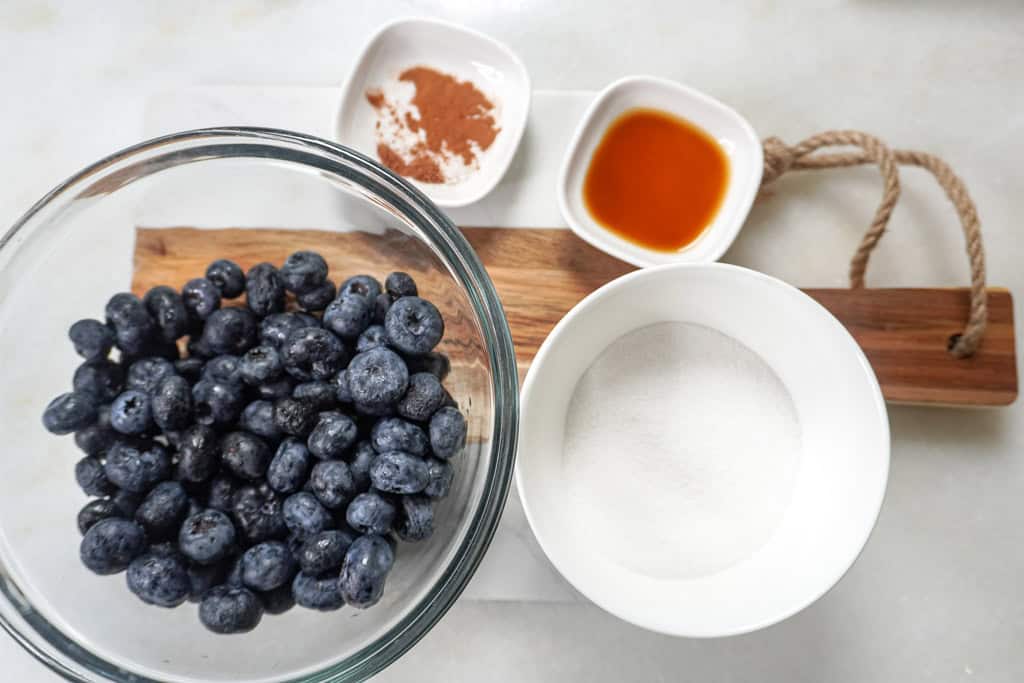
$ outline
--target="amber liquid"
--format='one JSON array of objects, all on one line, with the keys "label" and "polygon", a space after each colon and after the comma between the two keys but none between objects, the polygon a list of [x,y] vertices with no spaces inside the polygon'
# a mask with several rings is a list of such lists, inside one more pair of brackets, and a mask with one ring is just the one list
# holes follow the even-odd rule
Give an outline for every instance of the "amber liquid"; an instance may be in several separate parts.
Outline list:
[{"label": "amber liquid", "polygon": [[597,222],[618,236],[647,248],[667,252],[677,251],[694,242],[711,222],[721,205],[729,177],[729,161],[719,144],[705,132],[686,120],[653,109],[632,109],[620,115],[609,127],[594,153],[584,180],[583,195],[586,208]]}]

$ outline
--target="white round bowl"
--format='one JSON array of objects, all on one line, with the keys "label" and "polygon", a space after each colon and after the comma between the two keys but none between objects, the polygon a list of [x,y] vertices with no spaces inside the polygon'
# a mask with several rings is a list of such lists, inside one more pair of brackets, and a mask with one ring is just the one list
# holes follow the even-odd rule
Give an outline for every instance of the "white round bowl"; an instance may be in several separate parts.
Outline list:
[{"label": "white round bowl", "polygon": [[[886,407],[876,379],[863,353],[844,327],[826,310],[801,291],[774,278],[736,266],[675,264],[636,271],[609,283],[583,300],[557,325],[541,347],[529,371],[523,388],[517,482],[526,516],[543,550],[566,579],[597,605],[630,623],[667,634],[692,637],[714,637],[745,633],[776,623],[807,607],[837,583],[859,555],[875,523],[886,488],[890,445]],[[637,329],[663,322],[695,323],[731,337],[762,359],[790,394],[801,436],[789,497],[777,525],[761,546],[731,566],[700,576],[651,575],[616,561],[607,548],[617,542],[605,529],[586,528],[573,513],[563,450],[567,411],[578,381],[595,359],[615,340]],[[607,457],[628,458],[633,454],[618,452]]]}]

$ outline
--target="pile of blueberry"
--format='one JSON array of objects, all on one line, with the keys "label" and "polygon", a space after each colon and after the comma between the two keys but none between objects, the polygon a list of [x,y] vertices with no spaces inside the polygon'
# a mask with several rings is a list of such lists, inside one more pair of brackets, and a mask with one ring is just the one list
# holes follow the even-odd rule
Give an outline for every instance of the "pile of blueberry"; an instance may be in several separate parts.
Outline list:
[{"label": "pile of blueberry", "polygon": [[[105,322],[88,319],[73,323],[68,336],[84,360],[74,373],[73,390],[56,398],[44,409],[43,424],[53,434],[71,434],[85,456],[75,466],[76,480],[91,500],[78,513],[81,562],[98,575],[126,572],[128,588],[146,603],[167,607],[198,601],[200,622],[218,634],[253,630],[265,612],[275,614],[299,606],[326,611],[349,605],[362,609],[377,603],[394,560],[395,537],[409,542],[427,539],[433,530],[433,501],[447,495],[454,475],[450,460],[463,449],[467,422],[442,384],[451,364],[434,349],[445,332],[442,316],[434,305],[419,297],[415,281],[403,272],[390,273],[383,288],[372,276],[356,275],[336,288],[319,253],[304,251],[291,254],[280,269],[263,262],[244,273],[236,263],[220,259],[180,291],[158,285],[140,299],[129,293],[116,294],[106,303]],[[221,305],[245,293],[245,305]],[[177,345],[187,336],[184,357]]]}]

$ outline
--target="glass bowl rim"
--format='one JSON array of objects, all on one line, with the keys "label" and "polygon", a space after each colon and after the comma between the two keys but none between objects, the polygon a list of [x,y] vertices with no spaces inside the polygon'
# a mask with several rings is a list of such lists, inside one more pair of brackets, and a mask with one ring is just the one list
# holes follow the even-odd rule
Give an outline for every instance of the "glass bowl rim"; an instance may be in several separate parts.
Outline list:
[{"label": "glass bowl rim", "polygon": [[[482,330],[491,366],[494,407],[491,458],[481,498],[465,535],[450,564],[424,597],[382,636],[341,661],[315,672],[291,679],[289,683],[334,683],[365,679],[387,667],[408,650],[439,621],[463,591],[486,552],[502,514],[511,483],[518,433],[518,377],[510,329],[494,285],[470,244],[451,220],[414,186],[375,161],[351,148],[311,135],[275,128],[230,126],[195,129],[153,138],[120,150],[93,163],[56,186],[25,212],[0,239],[0,255],[23,228],[51,206],[74,199],[79,189],[108,170],[171,145],[176,149],[160,166],[141,177],[193,162],[227,158],[278,160],[307,166],[313,157],[327,166],[316,166],[347,178],[376,195],[385,197],[398,213],[415,224],[442,257],[466,292]],[[148,679],[121,669],[76,644],[31,607],[0,558],[0,604],[0,626],[33,657],[67,680],[92,683],[98,675],[104,680],[146,683]],[[227,153],[227,149],[199,155],[215,139],[230,145],[256,145],[262,154]],[[194,152],[191,156],[179,156],[182,151]]]}]

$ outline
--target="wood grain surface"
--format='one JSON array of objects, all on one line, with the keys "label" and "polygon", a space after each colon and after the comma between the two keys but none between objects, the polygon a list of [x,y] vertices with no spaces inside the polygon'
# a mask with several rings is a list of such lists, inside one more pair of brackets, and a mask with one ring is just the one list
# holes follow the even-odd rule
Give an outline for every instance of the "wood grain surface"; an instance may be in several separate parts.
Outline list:
[{"label": "wood grain surface", "polygon": [[[1009,291],[992,288],[989,293],[989,327],[980,351],[970,359],[956,360],[946,352],[947,339],[961,328],[969,307],[967,289],[806,289],[808,294],[832,312],[848,329],[864,350],[888,401],[937,405],[996,406],[1012,403],[1018,393],[1012,299]],[[280,264],[291,251],[310,247],[322,252],[333,270],[351,274],[366,271],[382,276],[387,269],[403,269],[415,275],[425,293],[445,290],[449,277],[438,270],[434,256],[422,245],[395,231],[382,234],[305,230],[201,229],[176,227],[138,229],[133,290],[140,295],[155,284],[183,285],[189,278],[201,276],[210,260],[229,256],[245,269],[263,260]],[[501,297],[510,324],[521,377],[549,331],[578,301],[601,285],[635,268],[592,248],[565,229],[464,228],[464,233],[485,265]],[[449,322],[448,338],[458,338],[458,326],[472,324],[458,316]]]}]

